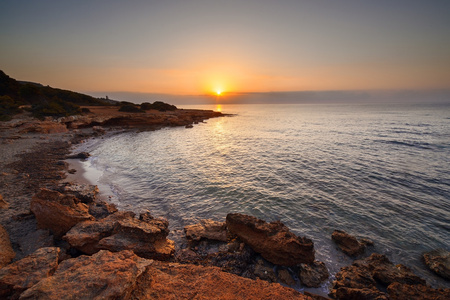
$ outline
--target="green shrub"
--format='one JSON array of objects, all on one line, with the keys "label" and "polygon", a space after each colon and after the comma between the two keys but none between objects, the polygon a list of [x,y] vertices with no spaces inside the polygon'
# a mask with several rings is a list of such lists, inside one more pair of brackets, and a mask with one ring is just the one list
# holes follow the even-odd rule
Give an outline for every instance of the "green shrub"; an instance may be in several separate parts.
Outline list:
[{"label": "green shrub", "polygon": [[0,96],[0,121],[7,121],[11,120],[12,116],[21,112],[22,111],[19,107],[19,106],[11,97],[7,96]]},{"label": "green shrub", "polygon": [[141,104],[141,109],[146,110],[155,109],[153,110],[164,111],[173,111],[177,109],[177,107],[173,105],[168,104],[160,101],[156,101],[152,104],[151,104],[147,102]]},{"label": "green shrub", "polygon": [[133,104],[129,105],[130,104],[126,104],[122,106],[121,106],[119,110],[119,111],[124,112],[142,112],[144,111],[140,109],[140,108]]},{"label": "green shrub", "polygon": [[46,99],[37,104],[33,105],[31,110],[33,114],[36,118],[42,119],[47,116],[58,117],[63,117],[78,114],[82,112],[79,106],[70,102],[64,101],[54,96],[50,101]]}]

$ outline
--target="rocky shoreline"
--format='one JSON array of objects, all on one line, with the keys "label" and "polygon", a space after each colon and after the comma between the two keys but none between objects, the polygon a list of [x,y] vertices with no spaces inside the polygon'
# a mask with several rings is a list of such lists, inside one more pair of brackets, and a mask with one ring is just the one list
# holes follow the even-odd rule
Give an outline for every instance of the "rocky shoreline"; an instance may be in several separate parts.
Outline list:
[{"label": "rocky shoreline", "polygon": [[[115,206],[99,199],[97,186],[64,181],[68,168],[66,162],[71,146],[89,137],[104,134],[111,125],[142,130],[151,130],[166,126],[190,126],[208,118],[222,115],[208,111],[149,112],[144,115],[124,114],[104,110],[84,116],[42,121],[24,117],[3,124],[0,131],[5,158],[2,162],[0,212],[0,268],[0,298],[11,299],[207,299],[326,299],[327,297],[300,292],[290,287],[319,287],[329,276],[326,264],[315,259],[314,243],[308,238],[295,236],[281,221],[269,223],[254,217],[238,214],[228,214],[224,222],[206,220],[184,227],[188,247],[176,251],[173,242],[167,238],[169,233],[167,221],[144,212],[137,216],[133,212],[119,211]],[[434,289],[405,266],[392,264],[382,253],[363,258],[366,249],[372,241],[360,240],[342,231],[335,231],[331,237],[339,248],[348,255],[360,259],[338,272],[330,290],[329,297],[336,299],[450,299],[450,289]],[[425,259],[432,270],[448,280],[450,256],[446,250],[425,254]]]}]

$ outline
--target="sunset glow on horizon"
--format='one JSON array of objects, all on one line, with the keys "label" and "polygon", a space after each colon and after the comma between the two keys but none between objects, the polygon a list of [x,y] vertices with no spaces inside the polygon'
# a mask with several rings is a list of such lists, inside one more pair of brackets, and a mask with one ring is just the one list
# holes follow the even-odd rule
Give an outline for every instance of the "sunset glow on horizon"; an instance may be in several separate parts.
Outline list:
[{"label": "sunset glow on horizon", "polygon": [[179,95],[205,95],[246,92],[351,90],[402,89],[450,89],[450,2],[399,1],[395,2],[367,2],[356,4],[350,1],[324,3],[313,1],[204,1],[200,0],[182,1],[151,1],[127,3],[106,1],[79,1],[71,3],[55,1],[28,1],[25,6],[16,1],[8,0],[0,2],[0,69],[14,78],[81,92],[108,92],[161,93]]}]

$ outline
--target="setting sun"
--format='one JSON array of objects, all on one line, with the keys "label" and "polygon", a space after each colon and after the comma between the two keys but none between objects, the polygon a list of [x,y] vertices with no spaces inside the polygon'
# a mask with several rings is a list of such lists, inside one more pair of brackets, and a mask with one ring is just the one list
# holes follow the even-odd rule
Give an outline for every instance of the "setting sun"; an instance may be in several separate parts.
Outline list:
[{"label": "setting sun", "polygon": [[216,93],[219,97],[220,96],[222,92],[221,90],[217,90]]}]

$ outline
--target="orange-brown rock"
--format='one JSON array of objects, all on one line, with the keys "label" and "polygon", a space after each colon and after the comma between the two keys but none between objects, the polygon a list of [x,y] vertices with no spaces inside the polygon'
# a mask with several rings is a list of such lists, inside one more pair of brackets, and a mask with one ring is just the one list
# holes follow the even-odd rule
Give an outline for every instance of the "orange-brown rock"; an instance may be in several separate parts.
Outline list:
[{"label": "orange-brown rock", "polygon": [[15,257],[15,253],[12,248],[10,240],[9,235],[2,225],[0,225],[0,268],[1,268],[8,264]]},{"label": "orange-brown rock", "polygon": [[185,226],[184,229],[187,239],[191,241],[199,241],[202,239],[216,240],[226,242],[227,238],[226,223],[222,222],[215,221],[208,219],[203,219],[197,224]]},{"label": "orange-brown rock", "polygon": [[140,258],[130,251],[125,251],[114,253],[107,251],[101,251],[91,256],[82,256],[61,262],[53,276],[44,279],[27,290],[21,295],[20,299],[131,299],[131,296],[140,278],[148,265],[153,261]]},{"label": "orange-brown rock", "polygon": [[138,255],[145,258],[166,259],[170,258],[174,253],[174,245],[173,241],[166,239],[169,232],[168,221],[154,218],[150,219],[140,220],[135,218],[133,213],[127,212],[117,212],[101,220],[80,222],[67,233],[63,238],[73,247],[87,254],[93,254],[101,250],[108,250],[116,252],[124,250],[132,250]]},{"label": "orange-brown rock", "polygon": [[335,230],[332,234],[332,239],[339,247],[343,252],[350,256],[356,256],[361,254],[365,251],[366,247],[365,243],[360,243],[355,237],[343,231],[337,230]]},{"label": "orange-brown rock", "polygon": [[287,266],[293,266],[302,263],[312,263],[314,260],[314,244],[310,239],[303,237],[298,237],[287,228],[284,224],[279,221],[269,223],[251,216],[234,213],[227,215],[226,220],[227,227],[230,232],[238,236],[241,240],[252,248],[255,252],[259,253],[267,260],[275,264]]},{"label": "orange-brown rock", "polygon": [[424,285],[414,285],[402,284],[397,282],[390,285],[387,289],[388,294],[390,300],[446,300],[450,299],[450,289],[434,289]]},{"label": "orange-brown rock", "polygon": [[31,210],[36,218],[39,228],[51,230],[55,237],[60,238],[75,225],[80,222],[94,219],[88,212],[88,207],[86,204],[79,202],[79,200],[73,196],[69,195],[65,195],[55,191],[43,188],[32,198],[31,205]]},{"label": "orange-brown rock", "polygon": [[438,275],[450,281],[450,252],[446,250],[442,249],[437,249],[432,251],[424,253],[423,256],[426,265],[434,272]]},{"label": "orange-brown rock", "polygon": [[90,203],[94,202],[99,191],[98,187],[95,185],[84,184],[78,183],[70,183],[66,182],[58,187],[58,191],[66,195],[72,195],[79,199],[82,202],[87,204]]},{"label": "orange-brown rock", "polygon": [[39,133],[49,134],[58,133],[64,133],[68,131],[68,129],[66,125],[55,121],[46,120],[44,121],[37,121],[26,123],[21,130],[20,133],[34,132]]},{"label": "orange-brown rock", "polygon": [[9,207],[9,203],[5,200],[4,199],[2,195],[0,195],[0,209],[7,209]]},{"label": "orange-brown rock", "polygon": [[330,295],[337,299],[388,299],[386,294],[377,288],[381,286],[386,288],[391,284],[397,282],[402,284],[417,285],[426,285],[425,281],[417,276],[408,268],[400,264],[395,266],[392,264],[386,256],[374,253],[369,257],[365,259],[356,261],[350,266],[342,268],[336,275],[336,279],[330,292]]},{"label": "orange-brown rock", "polygon": [[217,267],[203,267],[191,265],[154,261],[148,266],[144,276],[140,277],[140,282],[133,294],[134,299],[146,300],[155,299],[173,300],[186,299],[214,299],[231,300],[240,299],[244,300],[285,299],[313,299],[289,288],[284,287],[277,283],[270,283],[258,279],[254,280],[223,272]]},{"label": "orange-brown rock", "polygon": [[45,248],[40,248],[32,254],[1,269],[0,270],[0,299],[17,299],[20,294],[25,290],[31,287],[43,279],[52,276],[57,267],[60,251],[60,249],[55,247],[49,247]]}]

